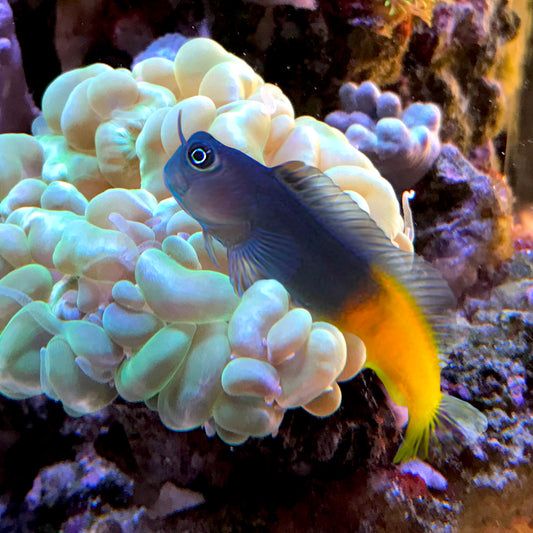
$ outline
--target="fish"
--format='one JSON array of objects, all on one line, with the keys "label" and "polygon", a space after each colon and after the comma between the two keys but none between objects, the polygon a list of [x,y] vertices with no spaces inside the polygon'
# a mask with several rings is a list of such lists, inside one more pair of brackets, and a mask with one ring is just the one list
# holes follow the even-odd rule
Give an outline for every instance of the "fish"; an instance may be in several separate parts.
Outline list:
[{"label": "fish", "polygon": [[355,334],[365,343],[367,356],[365,366],[376,372],[394,403],[408,408],[408,422],[403,442],[393,459],[396,464],[417,456],[425,458],[436,427],[453,426],[472,439],[487,429],[487,418],[469,403],[443,393],[440,384],[440,360],[449,340],[449,314],[456,305],[455,297],[440,273],[421,258],[396,248],[371,217],[321,171],[300,161],[291,161],[275,167],[267,167],[241,151],[225,145],[205,131],[196,132],[186,140],[181,132],[181,112],[178,117],[178,130],[181,143],[164,167],[165,184],[181,207],[201,225],[207,250],[214,263],[213,238],[227,248],[229,274],[236,291],[241,294],[258,279],[276,279],[285,286],[295,303],[308,309],[316,319],[329,321],[344,332]]}]

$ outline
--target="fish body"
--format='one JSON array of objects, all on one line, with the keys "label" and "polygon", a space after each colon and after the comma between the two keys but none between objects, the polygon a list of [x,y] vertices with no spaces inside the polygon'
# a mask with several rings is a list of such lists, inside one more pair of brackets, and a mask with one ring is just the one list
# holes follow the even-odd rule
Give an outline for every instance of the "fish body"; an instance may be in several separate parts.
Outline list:
[{"label": "fish body", "polygon": [[[317,219],[296,195],[288,194],[287,188],[267,167],[248,157],[242,161],[243,152],[224,146],[207,133],[199,132],[189,141],[193,145],[213,146],[212,151],[224,155],[224,166],[229,169],[238,167],[239,171],[223,178],[200,174],[195,179],[195,169],[186,186],[183,168],[187,163],[176,153],[165,168],[167,186],[184,209],[200,223],[207,238],[215,237],[229,250],[230,267],[248,258],[246,243],[250,244],[251,254],[264,248],[263,265],[257,265],[257,276],[279,280],[299,304],[313,310],[316,316],[330,320],[340,313],[348,294],[363,294],[380,289],[373,282],[368,261],[350,250],[345,243],[334,237],[327,226]],[[308,168],[297,161],[283,168],[286,174],[296,174]],[[256,280],[233,272],[232,278],[242,282],[239,293]],[[316,177],[325,178],[317,169]]]},{"label": "fish body", "polygon": [[403,461],[417,454],[426,455],[430,436],[435,424],[445,421],[477,433],[484,431],[487,419],[466,402],[441,394],[440,385],[439,346],[443,340],[441,333],[445,319],[444,311],[455,303],[451,290],[438,273],[421,259],[396,248],[377,225],[353,200],[317,169],[295,161],[273,168],[266,167],[238,150],[224,145],[205,132],[198,132],[185,141],[180,129],[181,144],[165,166],[165,180],[168,188],[183,208],[202,225],[207,249],[211,252],[211,238],[217,239],[227,248],[229,274],[239,294],[260,278],[275,278],[286,287],[294,301],[310,310],[315,318],[326,320],[363,339],[367,352],[366,366],[374,370],[395,402],[408,407],[409,421],[405,439],[394,461]]}]

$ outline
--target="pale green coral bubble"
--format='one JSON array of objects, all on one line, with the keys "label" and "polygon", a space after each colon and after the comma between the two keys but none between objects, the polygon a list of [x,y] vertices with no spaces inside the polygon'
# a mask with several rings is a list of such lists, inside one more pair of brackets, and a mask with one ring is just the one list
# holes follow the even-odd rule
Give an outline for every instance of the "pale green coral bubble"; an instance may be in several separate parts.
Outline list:
[{"label": "pale green coral bubble", "polygon": [[126,69],[115,69],[113,70],[101,72],[92,79],[87,90],[87,99],[90,106],[101,118],[105,120],[110,118],[114,110],[124,110],[133,106],[140,98],[139,91],[130,71]]},{"label": "pale green coral bubble", "polygon": [[347,351],[346,341],[346,337],[337,327],[332,324],[328,322],[318,321],[319,322],[314,322],[312,326],[312,330],[319,329],[325,330],[330,332],[335,338],[339,346],[345,346]]},{"label": "pale green coral bubble", "polygon": [[82,357],[76,357],[75,362],[81,371],[88,377],[95,382],[103,384],[111,382],[114,376],[116,365],[108,368],[104,366],[102,367],[97,366],[88,360]]},{"label": "pale green coral bubble", "polygon": [[305,309],[301,308],[297,308],[291,310],[282,318],[272,326],[267,335],[267,342],[268,358],[269,362],[275,366],[289,357],[305,343],[311,331],[312,323],[312,315]]},{"label": "pale green coral bubble", "polygon": [[199,232],[192,234],[187,241],[195,250],[203,269],[218,271],[228,275],[228,261],[226,248],[218,241],[214,239],[212,241],[212,246],[215,257],[218,263],[218,268],[212,261],[206,248],[204,239],[203,232],[199,231]]},{"label": "pale green coral bubble", "polygon": [[0,277],[1,277],[7,274],[11,271],[13,270],[13,268],[9,262],[7,262],[0,254]]},{"label": "pale green coral bubble", "polygon": [[232,352],[244,357],[252,357],[266,360],[267,356],[265,339],[271,327],[288,312],[289,298],[287,291],[277,280],[260,280],[253,284],[243,295],[238,307],[230,320],[228,334]]},{"label": "pale green coral bubble", "polygon": [[319,136],[315,130],[309,126],[305,125],[297,125],[288,135],[280,147],[271,157],[269,164],[271,166],[275,166],[294,159],[294,154],[298,154],[298,159],[311,166],[318,167],[320,155],[320,145]]},{"label": "pale green coral bubble", "polygon": [[123,351],[115,344],[114,344],[101,326],[85,320],[80,320],[76,321],[71,321],[61,322],[61,334],[65,337],[76,356],[87,361],[91,368],[91,378],[102,382],[108,380],[109,371],[115,369],[122,360],[123,356]]},{"label": "pale green coral bubble", "polygon": [[148,305],[160,319],[167,321],[203,323],[228,320],[238,304],[239,299],[234,292],[228,277],[223,274],[215,272],[189,270],[167,256],[164,252],[155,249],[151,249],[144,252],[138,259],[135,271],[135,277],[138,285]]},{"label": "pale green coral bubble", "polygon": [[84,80],[88,78],[93,77],[103,72],[111,72],[113,69],[109,66],[101,63],[98,63],[66,72],[57,77],[47,88],[43,95],[42,104],[42,109],[44,117],[48,125],[54,132],[61,133],[61,127],[60,123],[63,110],[70,94],[75,87]]},{"label": "pale green coral bubble", "polygon": [[283,418],[284,410],[274,404],[268,405],[263,398],[240,396],[230,396],[223,392],[216,400],[213,411],[213,417],[217,425],[227,431],[242,435],[248,435],[257,437],[261,437],[276,433]]},{"label": "pale green coral bubble", "polygon": [[62,133],[70,146],[74,149],[80,152],[93,152],[95,148],[94,139],[95,133],[98,126],[102,120],[88,103],[87,92],[91,82],[89,78],[80,83],[73,89],[69,95],[62,113],[60,123]]},{"label": "pale green coral bubble", "polygon": [[135,64],[132,69],[132,74],[135,80],[148,82],[157,86],[161,86],[166,88],[172,92],[176,98],[180,98],[180,94],[174,74],[174,68],[173,61],[162,57],[150,57]]},{"label": "pale green coral bubble", "polygon": [[342,394],[340,388],[335,381],[332,385],[321,394],[310,402],[302,406],[307,411],[311,414],[318,417],[324,417],[329,416],[335,412],[340,407],[342,399]]},{"label": "pale green coral bubble", "polygon": [[174,61],[174,71],[177,83],[183,98],[191,97],[198,94],[199,87],[206,73],[215,65],[221,62],[236,59],[236,57],[229,53],[219,44],[211,39],[201,38],[188,40],[179,50]]},{"label": "pale green coral bubble", "polygon": [[63,234],[53,253],[53,262],[56,269],[65,274],[74,275],[83,275],[95,280],[108,281],[116,281],[127,276],[131,259],[135,257],[137,252],[137,246],[129,237],[120,232],[100,228],[83,220],[76,220],[63,230]]},{"label": "pale green coral bubble", "polygon": [[366,163],[361,156],[359,151],[350,144],[343,133],[329,125],[310,116],[302,116],[297,118],[295,122],[297,127],[307,126],[312,128],[318,135],[320,147],[320,158],[318,168],[323,172],[332,167],[343,165],[363,166]]},{"label": "pale green coral bubble", "polygon": [[113,282],[94,281],[85,277],[78,277],[77,289],[76,306],[80,312],[84,314],[96,312],[100,306],[102,302],[108,302]]},{"label": "pale green coral bubble", "polygon": [[264,165],[263,153],[271,130],[271,119],[269,114],[265,113],[264,106],[261,102],[245,100],[237,100],[221,107],[217,116],[208,129],[208,133],[227,146],[239,150]]},{"label": "pale green coral bubble", "polygon": [[167,160],[176,150],[180,144],[180,136],[178,130],[178,123],[177,119],[180,112],[182,116],[182,132],[184,137],[188,138],[194,133],[198,131],[207,131],[217,114],[217,110],[213,101],[209,98],[202,96],[194,96],[181,101],[177,105],[173,106],[165,116],[161,125],[160,132],[153,132],[157,135],[159,135],[163,148],[167,155]]},{"label": "pale green coral bubble", "polygon": [[43,211],[36,212],[29,225],[28,236],[28,241],[31,253],[35,261],[51,269],[54,269],[53,255],[66,227],[75,222],[81,220],[78,216],[72,213],[61,211]]},{"label": "pale green coral bubble", "polygon": [[109,189],[94,197],[89,203],[86,210],[85,215],[86,220],[94,225],[104,229],[115,229],[114,225],[108,220],[111,213],[117,213],[123,216],[127,220],[139,222],[144,222],[152,217],[157,207],[157,201],[155,197],[147,191],[140,189],[133,190],[120,188]]},{"label": "pale green coral bubble", "polygon": [[7,397],[11,399],[18,400],[23,400],[35,395],[36,394],[29,394],[24,392],[20,392],[16,384],[13,389],[8,383],[5,383],[0,380],[0,393]]},{"label": "pale green coral bubble", "polygon": [[336,379],[340,382],[350,380],[362,369],[366,359],[366,347],[362,340],[355,335],[348,333],[343,333],[347,347],[347,359],[345,367]]},{"label": "pale green coral bubble", "polygon": [[[18,395],[17,399],[30,397],[40,393],[40,388],[36,379],[40,372],[40,361],[37,356],[37,350],[31,350],[24,353],[14,362],[9,371],[10,378],[8,386],[13,386],[13,389]],[[0,378],[0,392],[2,392],[7,396],[7,391],[2,390],[2,386],[3,378]],[[0,375],[4,373],[0,371]]]},{"label": "pale green coral bubble", "polygon": [[267,114],[274,118],[281,115],[285,115],[293,119],[294,117],[294,109],[290,100],[282,91],[278,86],[269,83],[259,86],[254,93],[247,99],[250,101],[258,101],[263,104],[263,111]]},{"label": "pale green coral bubble", "polygon": [[63,293],[59,300],[55,301],[52,308],[55,315],[62,320],[78,320],[82,318],[82,313],[77,305],[77,299],[79,292],[75,290],[70,290]]},{"label": "pale green coral bubble", "polygon": [[[64,304],[66,294],[71,292],[76,293],[78,285],[78,279],[75,277],[63,277],[54,284],[49,300],[51,311],[58,317],[62,318],[60,309]],[[69,305],[72,301],[72,297],[70,294],[67,298]]]},{"label": "pale green coral bubble", "polygon": [[17,399],[34,396],[41,393],[40,378],[40,348],[45,346],[57,331],[56,327],[59,322],[51,312],[47,304],[38,301],[30,303],[18,311],[5,327],[0,335],[0,392],[7,396],[14,394]]},{"label": "pale green coral bubble", "polygon": [[140,245],[148,241],[155,241],[155,235],[154,231],[143,223],[127,220],[121,215],[117,213],[111,213],[108,218],[114,227],[113,228],[130,237],[135,244]]},{"label": "pale green coral bubble", "polygon": [[170,107],[176,105],[176,99],[171,90],[159,85],[144,81],[138,81],[137,84],[141,97],[138,103],[132,108],[131,112],[145,120],[149,116],[157,109]]},{"label": "pale green coral bubble", "polygon": [[144,401],[144,404],[152,411],[153,411],[157,412],[158,400],[158,394],[157,394],[153,396],[152,396]]},{"label": "pale green coral bubble", "polygon": [[[56,401],[59,401],[59,397],[55,391],[48,378],[48,376],[50,369],[50,358],[46,356],[46,346],[40,349],[40,378],[41,392],[50,398]],[[53,336],[51,340],[54,338]]]},{"label": "pale green coral bubble", "polygon": [[109,185],[98,168],[96,157],[93,155],[77,152],[70,148],[64,136],[44,135],[39,137],[39,143],[43,146],[46,156],[42,171],[42,177],[43,181],[50,183],[58,180],[67,182],[73,185],[88,199],[89,199],[107,189]]},{"label": "pale green coral bubble", "polygon": [[72,350],[69,342],[63,337],[59,335],[52,338],[47,345],[42,358],[42,366],[41,379],[43,392],[55,400],[60,400],[65,407],[79,414],[96,412],[112,402],[117,396],[115,389],[107,384],[98,383],[90,379],[79,367],[75,361],[76,355]]},{"label": "pale green coral bubble", "polygon": [[164,118],[169,111],[168,108],[156,109],[147,119],[139,135],[136,140],[135,148],[139,163],[142,189],[150,191],[156,198],[161,199],[166,198],[169,193],[164,183],[163,168],[166,163],[168,156],[164,150],[161,139],[161,129]]},{"label": "pale green coral bubble", "polygon": [[222,441],[229,445],[239,445],[244,443],[249,437],[249,435],[244,435],[228,431],[221,427],[216,423],[214,424],[216,431],[216,433]]},{"label": "pale green coral bubble", "polygon": [[214,65],[207,71],[202,80],[198,90],[198,94],[210,98],[214,103],[217,108],[233,102],[239,102],[245,100],[255,92],[264,82],[247,63],[233,56],[231,61],[224,61]]},{"label": "pale green coral bubble", "polygon": [[126,280],[120,280],[113,285],[112,292],[112,296],[117,303],[124,307],[134,311],[141,311],[146,303],[138,287],[130,281]]},{"label": "pale green coral bubble", "polygon": [[28,246],[34,261],[46,267],[51,269],[55,268],[52,258],[55,249],[62,236],[64,229],[75,221],[82,220],[82,217],[68,211],[53,211],[37,208],[21,208],[16,210],[8,217],[7,222],[21,227],[26,233],[28,237]]},{"label": "pale green coral bubble", "polygon": [[29,224],[33,217],[34,213],[42,211],[40,209],[31,207],[24,207],[16,210],[9,215],[6,220],[5,223],[17,226],[21,228],[27,232],[29,228]]},{"label": "pale green coral bubble", "polygon": [[71,184],[64,181],[54,181],[47,186],[40,199],[42,208],[48,210],[69,211],[79,215],[84,215],[88,202],[84,195],[80,192]]},{"label": "pale green coral bubble", "polygon": [[[175,199],[172,197],[161,201],[155,210],[153,219],[147,222],[156,234],[156,238],[158,241],[162,241],[168,236],[166,228],[168,222],[173,215],[181,210],[180,206],[176,203]],[[168,195],[168,189],[166,189],[167,193]]]},{"label": "pale green coral bubble", "polygon": [[2,200],[9,192],[21,179],[28,178],[36,178],[40,177],[43,163],[43,149],[35,138],[29,135],[23,134],[0,134],[0,153],[7,155],[2,158],[0,166],[0,200]]},{"label": "pale green coral bubble", "polygon": [[186,241],[182,238],[175,235],[171,235],[162,242],[162,251],[167,254],[178,263],[186,268],[193,270],[200,270],[201,266],[195,249]]},{"label": "pale green coral bubble", "polygon": [[4,223],[0,225],[0,256],[8,263],[11,268],[17,268],[32,262],[32,260],[26,235],[23,229],[16,225]]},{"label": "pale green coral bubble", "polygon": [[227,325],[222,322],[218,322],[198,326],[188,355],[185,362],[167,385],[160,392],[158,398],[158,409],[161,420],[169,429],[184,431],[191,430],[202,425],[210,418],[214,403],[216,399],[222,390],[221,381],[222,371],[229,360],[230,354],[229,344],[227,340]]},{"label": "pale green coral bubble", "polygon": [[[0,280],[0,287],[6,287],[23,293],[33,300],[40,300],[47,301],[51,293],[53,285],[52,277],[48,269],[40,265],[34,264],[30,264],[19,268],[9,273]],[[20,304],[8,295],[3,295],[0,289],[0,330],[2,330],[13,316],[20,308]]]},{"label": "pale green coral bubble", "polygon": [[179,233],[183,233],[192,234],[201,231],[201,227],[199,223],[192,217],[184,211],[178,211],[170,218],[167,224],[166,229],[168,235],[176,235]]},{"label": "pale green coral bubble", "polygon": [[244,395],[264,397],[268,402],[279,396],[281,392],[280,379],[278,372],[273,366],[266,362],[251,358],[243,357],[239,357],[229,362],[225,368],[221,380],[222,386],[225,392],[232,396]]},{"label": "pale green coral bubble", "polygon": [[192,324],[173,324],[165,327],[160,330],[136,353],[129,359],[124,360],[115,374],[115,384],[121,397],[129,401],[143,401],[158,393],[169,381],[183,363],[192,341],[196,326]]},{"label": "pale green coral bubble", "polygon": [[46,185],[42,180],[33,178],[28,178],[20,181],[12,188],[4,199],[0,202],[0,215],[7,216],[15,210],[21,207],[40,207],[41,196],[46,189]]},{"label": "pale green coral bubble", "polygon": [[309,403],[331,386],[346,364],[346,346],[343,335],[339,332],[340,338],[327,329],[318,327],[311,331],[307,344],[295,353],[293,357],[285,361],[277,367],[281,378],[282,394],[276,401],[285,408],[294,408]]},{"label": "pale green coral bubble", "polygon": [[146,341],[163,326],[163,322],[154,314],[146,311],[134,311],[128,310],[115,303],[112,303],[105,308],[102,321],[104,329],[114,342],[121,346],[136,349],[140,348]]}]

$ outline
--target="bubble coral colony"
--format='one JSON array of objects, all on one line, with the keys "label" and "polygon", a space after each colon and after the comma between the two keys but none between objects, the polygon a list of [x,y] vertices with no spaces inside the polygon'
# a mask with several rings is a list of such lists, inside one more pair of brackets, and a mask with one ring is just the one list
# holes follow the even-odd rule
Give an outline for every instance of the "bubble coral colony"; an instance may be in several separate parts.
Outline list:
[{"label": "bubble coral colony", "polygon": [[369,214],[393,246],[412,252],[393,188],[341,132],[308,116],[294,118],[293,106],[278,87],[264,82],[248,65],[211,40],[198,37],[184,44],[173,61],[155,57],[139,62],[132,71],[96,64],[62,74],[49,86],[43,98],[42,115],[33,124],[33,136],[14,134],[0,135],[0,153],[7,154],[0,169],[0,392],[18,400],[42,393],[61,402],[68,413],[77,416],[99,410],[119,396],[130,402],[146,402],[170,429],[185,431],[202,426],[228,443],[240,444],[250,436],[276,435],[285,411],[300,406],[316,416],[328,416],[341,405],[339,382],[352,378],[365,364],[365,346],[359,338],[325,322],[314,322],[309,311],[291,305],[288,292],[277,280],[257,280],[240,298],[231,287],[224,247],[214,240],[205,251],[201,225],[171,199],[163,178],[163,167],[181,144],[177,118],[181,114],[184,137],[203,131],[264,165],[275,166],[295,158],[322,171]]}]

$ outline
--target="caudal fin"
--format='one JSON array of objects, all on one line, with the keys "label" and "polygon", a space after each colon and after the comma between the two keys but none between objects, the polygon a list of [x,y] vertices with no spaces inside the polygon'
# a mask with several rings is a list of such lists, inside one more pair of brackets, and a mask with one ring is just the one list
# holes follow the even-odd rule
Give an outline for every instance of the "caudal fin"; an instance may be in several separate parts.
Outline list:
[{"label": "caudal fin", "polygon": [[455,397],[443,394],[437,415],[437,425],[443,423],[458,429],[467,440],[471,441],[475,440],[486,431],[488,423],[485,415],[468,403]]},{"label": "caudal fin", "polygon": [[393,459],[395,463],[402,462],[417,456],[425,459],[428,454],[429,443],[436,427],[448,427],[459,430],[462,435],[471,443],[487,430],[487,419],[481,412],[466,402],[443,393],[438,410],[429,421],[425,421],[410,417],[404,441]]}]

